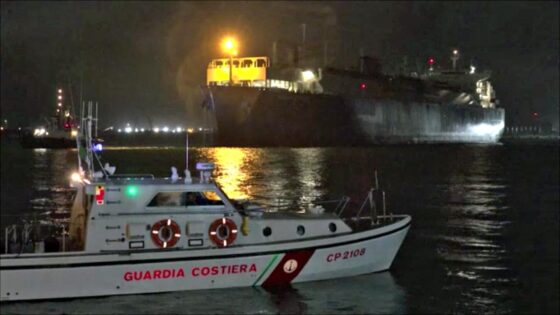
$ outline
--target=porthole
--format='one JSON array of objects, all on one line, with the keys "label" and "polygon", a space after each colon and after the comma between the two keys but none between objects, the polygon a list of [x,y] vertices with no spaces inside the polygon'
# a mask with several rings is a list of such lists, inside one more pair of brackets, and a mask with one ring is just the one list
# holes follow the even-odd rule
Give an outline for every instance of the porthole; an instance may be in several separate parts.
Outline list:
[{"label": "porthole", "polygon": [[263,235],[266,237],[270,236],[272,232],[270,227],[265,227],[263,230]]},{"label": "porthole", "polygon": [[300,235],[300,236],[305,234],[305,227],[301,225],[300,224],[297,228],[297,234]]},{"label": "porthole", "polygon": [[335,231],[336,233],[337,228],[336,224],[331,222],[329,225],[329,230],[334,233]]}]

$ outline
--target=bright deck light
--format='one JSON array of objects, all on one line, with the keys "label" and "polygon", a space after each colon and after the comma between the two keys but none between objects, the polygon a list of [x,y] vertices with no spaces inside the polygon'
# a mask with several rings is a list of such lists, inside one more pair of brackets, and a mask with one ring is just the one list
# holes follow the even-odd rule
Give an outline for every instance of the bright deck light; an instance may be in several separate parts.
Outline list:
[{"label": "bright deck light", "polygon": [[82,180],[82,179],[79,173],[75,172],[71,174],[71,180],[77,182],[81,182]]},{"label": "bright deck light", "polygon": [[315,79],[315,77],[314,73],[310,70],[306,70],[301,73],[303,81],[306,82],[308,82],[314,79]]}]

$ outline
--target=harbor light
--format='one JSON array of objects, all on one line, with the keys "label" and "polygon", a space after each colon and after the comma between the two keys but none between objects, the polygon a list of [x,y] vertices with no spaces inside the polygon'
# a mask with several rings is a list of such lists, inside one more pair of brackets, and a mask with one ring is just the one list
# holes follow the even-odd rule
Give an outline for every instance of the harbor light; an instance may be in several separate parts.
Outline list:
[{"label": "harbor light", "polygon": [[233,79],[232,75],[233,67],[233,56],[237,55],[238,52],[237,47],[237,43],[235,39],[231,37],[226,37],[222,43],[222,47],[225,53],[229,55],[229,86],[233,85]]},{"label": "harbor light", "polygon": [[62,89],[58,89],[58,92],[59,94],[62,93]]},{"label": "harbor light", "polygon": [[176,130],[176,132],[181,132],[182,130],[182,128],[181,127],[177,127]]},{"label": "harbor light", "polygon": [[162,131],[166,133],[169,131],[169,128],[166,126],[162,128]]},{"label": "harbor light", "polygon": [[222,44],[222,46],[223,50],[227,53],[232,53],[236,50],[237,44],[236,40],[235,39],[231,37],[226,37],[228,38],[225,38]]},{"label": "harbor light", "polygon": [[61,100],[62,100],[62,96],[60,95],[58,95],[58,99]]},{"label": "harbor light", "polygon": [[119,128],[117,131],[119,133],[123,132],[121,131],[123,130]]},{"label": "harbor light", "polygon": [[157,127],[156,127],[152,130],[156,133],[159,133],[160,129]]},{"label": "harbor light", "polygon": [[59,101],[58,106],[61,107],[62,105],[61,101],[60,103]]},{"label": "harbor light", "polygon": [[192,128],[188,128],[187,131],[189,133],[193,133],[194,129]]},{"label": "harbor light", "polygon": [[76,130],[72,130],[71,133],[71,137],[76,137],[78,135],[78,131]]},{"label": "harbor light", "polygon": [[127,133],[131,133],[132,132],[132,128],[129,126],[128,126],[123,130]]}]

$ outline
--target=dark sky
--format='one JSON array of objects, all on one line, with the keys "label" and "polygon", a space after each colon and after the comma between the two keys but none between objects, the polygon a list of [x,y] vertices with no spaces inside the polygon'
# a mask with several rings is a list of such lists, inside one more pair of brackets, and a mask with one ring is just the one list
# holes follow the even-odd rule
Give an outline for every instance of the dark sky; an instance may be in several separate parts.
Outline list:
[{"label": "dark sky", "polygon": [[273,40],[285,46],[301,41],[301,23],[306,23],[308,46],[318,45],[326,38],[331,43],[332,61],[337,66],[356,66],[360,47],[368,54],[380,57],[385,66],[394,64],[406,55],[411,62],[423,62],[431,55],[441,64],[446,65],[451,48],[460,48],[465,64],[474,59],[479,69],[491,70],[497,95],[506,111],[507,123],[523,124],[531,121],[531,112],[538,111],[541,119],[558,125],[559,102],[559,2],[249,2],[248,2],[11,2],[1,1],[1,116],[14,124],[26,124],[38,122],[41,116],[53,113],[55,88],[61,84],[68,88],[71,81],[75,101],[79,99],[80,76],[83,75],[83,99],[98,101],[100,105],[100,126],[121,126],[127,122],[147,126],[149,118],[157,126],[165,123],[195,126],[199,123],[200,84],[204,83],[206,64],[210,59],[220,57],[219,41],[225,34],[235,34],[241,42],[240,55],[269,55]]}]

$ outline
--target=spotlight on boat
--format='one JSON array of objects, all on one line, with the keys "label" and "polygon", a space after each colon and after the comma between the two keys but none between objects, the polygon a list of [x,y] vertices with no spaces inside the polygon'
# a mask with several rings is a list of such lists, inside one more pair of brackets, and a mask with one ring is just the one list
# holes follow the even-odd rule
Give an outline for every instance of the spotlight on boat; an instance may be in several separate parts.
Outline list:
[{"label": "spotlight on boat", "polygon": [[315,78],[315,77],[314,73],[310,70],[306,70],[301,72],[302,79],[304,82],[308,82],[314,80]]},{"label": "spotlight on boat", "polygon": [[479,136],[483,136],[493,138],[499,137],[502,132],[503,132],[504,124],[505,123],[491,124],[482,123],[477,125],[471,126],[469,128],[469,132],[474,135]]},{"label": "spotlight on boat", "polygon": [[78,172],[75,172],[71,174],[71,180],[74,182],[82,182],[82,178]]},{"label": "spotlight on boat", "polygon": [[42,136],[48,134],[46,131],[46,129],[41,127],[42,128],[38,128],[34,130],[34,136]]}]

